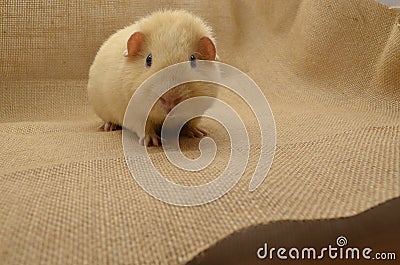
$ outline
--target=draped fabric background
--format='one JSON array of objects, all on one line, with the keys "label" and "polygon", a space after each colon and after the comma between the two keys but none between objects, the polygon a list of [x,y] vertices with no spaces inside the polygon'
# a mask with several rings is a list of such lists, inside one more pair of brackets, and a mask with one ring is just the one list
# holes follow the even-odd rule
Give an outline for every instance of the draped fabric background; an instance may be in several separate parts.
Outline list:
[{"label": "draped fabric background", "polygon": [[[192,1],[27,1],[5,0],[0,7],[0,87],[1,91],[0,106],[0,264],[184,264],[228,235],[251,226],[264,226],[288,220],[332,219],[353,216],[400,195],[400,22],[395,12],[372,0],[338,0]],[[125,163],[121,142],[121,131],[103,133],[95,131],[100,122],[89,106],[86,93],[88,70],[100,45],[110,34],[159,8],[187,9],[204,18],[215,30],[220,60],[240,69],[253,78],[263,91],[274,113],[277,129],[277,148],[272,168],[263,184],[253,193],[248,192],[248,184],[258,158],[259,142],[258,129],[253,117],[238,99],[226,92],[224,98],[236,106],[247,122],[251,138],[251,156],[245,175],[227,195],[212,203],[197,207],[176,207],[158,201],[143,191],[133,179]],[[188,175],[174,169],[162,155],[160,149],[152,149],[151,156],[162,171],[172,172],[176,182],[204,183],[216,177],[226,163],[229,153],[229,142],[225,132],[216,125],[209,124],[210,135],[216,140],[219,150],[214,164],[201,174]],[[197,141],[185,139],[183,144],[188,154],[198,154]],[[291,237],[291,230],[279,230],[278,238]]]}]

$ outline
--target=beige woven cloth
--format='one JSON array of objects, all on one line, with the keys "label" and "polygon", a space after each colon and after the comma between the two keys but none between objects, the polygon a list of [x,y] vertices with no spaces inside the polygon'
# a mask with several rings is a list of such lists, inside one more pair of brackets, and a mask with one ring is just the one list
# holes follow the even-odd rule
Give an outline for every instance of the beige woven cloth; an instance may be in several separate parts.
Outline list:
[{"label": "beige woven cloth", "polygon": [[[0,90],[0,136],[0,264],[184,264],[228,235],[247,227],[276,221],[326,219],[352,216],[400,195],[400,25],[395,12],[372,0],[336,0],[184,1],[26,1],[4,0],[0,7]],[[215,202],[196,207],[176,207],[156,200],[140,188],[128,171],[122,150],[121,131],[109,133],[95,132],[100,122],[88,104],[86,93],[88,69],[101,43],[114,31],[161,7],[187,9],[204,18],[215,30],[220,60],[240,69],[253,78],[265,93],[275,117],[277,129],[277,148],[272,168],[263,184],[253,193],[248,192],[248,184],[258,158],[259,143],[257,125],[252,122],[253,116],[244,108],[239,110],[247,122],[252,144],[250,161],[244,176],[228,194]],[[176,182],[200,184],[215,178],[227,162],[230,142],[216,125],[209,124],[208,128],[220,150],[213,164],[202,173],[190,175],[174,169],[162,155],[160,149],[152,149],[152,158],[162,171],[176,173],[171,175]],[[184,144],[187,154],[197,154],[197,142],[185,139]],[[227,93],[226,100],[234,103],[238,100]],[[291,231],[287,231],[278,237],[289,236]]]}]

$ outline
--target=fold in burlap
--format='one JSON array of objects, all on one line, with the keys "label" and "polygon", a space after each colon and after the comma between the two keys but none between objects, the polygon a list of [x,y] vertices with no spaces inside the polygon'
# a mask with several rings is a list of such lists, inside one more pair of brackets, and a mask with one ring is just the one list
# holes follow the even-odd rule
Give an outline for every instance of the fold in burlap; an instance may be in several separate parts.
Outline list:
[{"label": "fold in burlap", "polygon": [[[338,218],[354,215],[393,198],[400,197],[400,24],[395,12],[371,0],[218,1],[167,1],[162,3],[122,1],[23,1],[9,0],[0,6],[1,127],[0,232],[0,264],[183,264],[228,235],[250,226],[267,225],[274,221]],[[250,133],[252,146],[249,166],[241,180],[227,195],[212,203],[197,207],[177,207],[160,202],[143,191],[133,179],[125,163],[121,142],[121,131],[106,133],[95,132],[100,120],[95,116],[87,102],[86,89],[88,69],[101,43],[114,31],[161,7],[187,9],[206,19],[215,30],[221,60],[242,70],[255,80],[267,97],[275,117],[277,129],[277,145],[275,159],[268,177],[254,193],[248,192],[248,183],[259,155],[258,128],[246,110],[242,111]],[[178,172],[174,180],[185,179],[197,183],[212,180],[225,164],[229,154],[229,141],[216,125],[209,124],[209,130],[221,150],[211,168],[194,176]],[[158,150],[152,150],[152,158],[163,172],[174,169]],[[198,154],[196,141],[183,140],[188,153]],[[226,100],[236,100],[227,93]],[[291,231],[286,231],[281,237],[289,236]]]}]

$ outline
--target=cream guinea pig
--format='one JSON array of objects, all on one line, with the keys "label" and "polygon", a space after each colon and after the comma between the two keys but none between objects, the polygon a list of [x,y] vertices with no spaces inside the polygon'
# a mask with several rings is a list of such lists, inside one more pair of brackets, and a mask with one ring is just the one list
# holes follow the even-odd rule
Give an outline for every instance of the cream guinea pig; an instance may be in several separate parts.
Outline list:
[{"label": "cream guinea pig", "polygon": [[[158,71],[168,66],[185,61],[206,60],[217,60],[216,45],[211,28],[201,19],[186,11],[181,10],[169,11],[165,10],[156,12],[117,32],[107,39],[99,50],[89,71],[88,92],[89,101],[96,113],[105,123],[98,128],[101,131],[112,131],[123,125],[124,115],[128,104],[133,94],[143,81]],[[139,136],[141,142],[147,146],[157,146],[161,144],[160,137],[161,126],[166,116],[177,104],[191,97],[204,96],[217,97],[217,91],[215,87],[197,83],[188,83],[173,88],[160,97],[151,111],[146,124],[144,136]],[[184,125],[182,133],[192,137],[203,137],[207,132],[197,126],[199,119],[193,119]]]}]

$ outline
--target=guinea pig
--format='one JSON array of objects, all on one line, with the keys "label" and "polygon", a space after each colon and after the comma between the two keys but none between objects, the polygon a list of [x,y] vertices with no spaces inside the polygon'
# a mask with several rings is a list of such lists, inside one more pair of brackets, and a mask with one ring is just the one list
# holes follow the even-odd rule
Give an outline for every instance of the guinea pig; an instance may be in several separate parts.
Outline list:
[{"label": "guinea pig", "polygon": [[[151,14],[131,25],[118,31],[106,40],[99,50],[89,71],[88,92],[89,101],[96,113],[105,122],[97,129],[101,131],[112,131],[123,125],[125,111],[132,96],[141,83],[153,74],[164,68],[174,64],[186,61],[205,60],[217,60],[216,43],[211,28],[200,18],[186,11],[180,10],[171,11],[163,10]],[[178,104],[192,97],[202,96],[217,97],[217,89],[200,83],[188,83],[173,88],[158,98],[148,117],[145,129],[145,135],[141,137],[140,141],[147,146],[157,146],[161,144],[160,137],[160,129],[168,113]],[[202,137],[206,135],[206,131],[198,127],[198,119],[193,119],[185,124],[182,133],[191,137]]]}]

